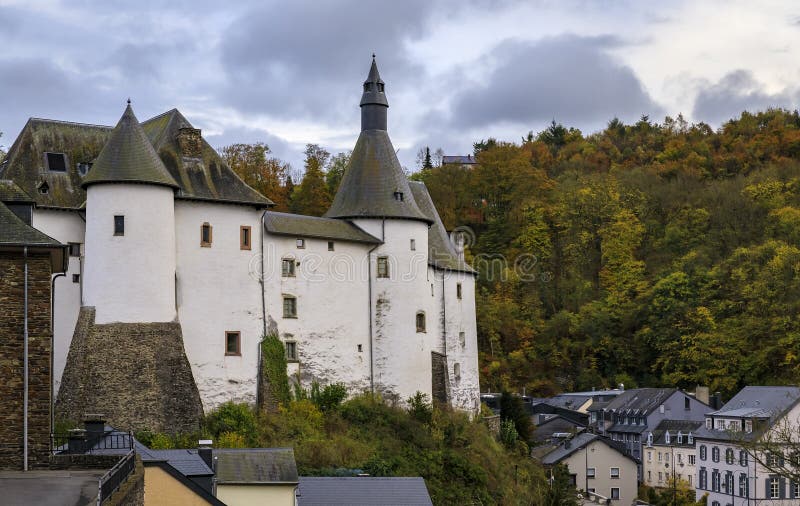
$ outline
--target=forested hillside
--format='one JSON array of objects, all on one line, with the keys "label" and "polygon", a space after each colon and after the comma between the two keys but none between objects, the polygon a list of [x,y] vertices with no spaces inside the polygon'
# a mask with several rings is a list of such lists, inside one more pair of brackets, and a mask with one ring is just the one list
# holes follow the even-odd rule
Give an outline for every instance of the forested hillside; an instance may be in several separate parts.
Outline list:
[{"label": "forested hillside", "polygon": [[[680,117],[657,123],[645,118],[630,126],[614,118],[604,131],[588,136],[554,122],[549,128],[513,144],[488,140],[475,143],[476,166],[436,165],[423,149],[418,159],[423,168],[411,177],[425,182],[448,229],[461,228],[471,246],[468,254],[479,271],[478,318],[483,390],[524,389],[535,395],[606,386],[679,386],[692,389],[697,383],[730,394],[747,384],[800,382],[800,115],[795,111],[771,110],[756,114],[745,113],[715,131],[706,124],[689,125]],[[221,151],[247,182],[277,202],[279,210],[320,215],[327,209],[349,158],[346,152],[332,157],[317,145],[308,145],[303,179],[282,161],[269,157],[269,148],[263,145],[231,145]]]},{"label": "forested hillside", "polygon": [[480,271],[478,317],[483,389],[526,389],[530,394],[545,395],[559,391],[618,385],[695,387],[698,383],[729,394],[746,384],[779,384],[800,382],[800,117],[796,111],[771,110],[756,114],[745,113],[715,131],[705,124],[689,125],[680,117],[657,124],[645,118],[630,126],[613,119],[604,131],[588,136],[554,123],[539,135],[530,134],[518,144],[483,141],[474,144],[479,165],[430,167],[413,176],[426,183],[448,228],[468,226],[475,238],[469,251]]}]

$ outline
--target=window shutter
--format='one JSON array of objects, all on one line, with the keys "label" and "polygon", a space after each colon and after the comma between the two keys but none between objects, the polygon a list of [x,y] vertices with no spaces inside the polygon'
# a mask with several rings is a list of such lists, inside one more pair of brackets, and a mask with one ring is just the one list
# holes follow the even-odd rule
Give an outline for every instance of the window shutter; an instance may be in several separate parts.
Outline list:
[{"label": "window shutter", "polygon": [[765,489],[764,496],[766,498],[770,498],[771,496],[771,487],[770,489],[771,479],[766,477],[765,482],[765,486],[764,491]]},{"label": "window shutter", "polygon": [[777,459],[777,463],[778,467],[784,467],[784,458],[781,454]]},{"label": "window shutter", "polygon": [[785,478],[781,477],[780,479],[779,477],[779,498],[784,499],[786,495],[785,492],[785,482],[786,482]]},{"label": "window shutter", "polygon": [[796,498],[794,492],[794,486],[795,482],[792,480],[790,480],[789,483],[789,494],[788,494],[790,498]]}]

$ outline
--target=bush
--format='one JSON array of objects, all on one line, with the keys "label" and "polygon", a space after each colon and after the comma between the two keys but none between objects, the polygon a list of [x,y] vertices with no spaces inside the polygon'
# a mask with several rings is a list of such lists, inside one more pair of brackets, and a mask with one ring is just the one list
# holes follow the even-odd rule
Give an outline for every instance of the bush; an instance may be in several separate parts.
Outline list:
[{"label": "bush", "polygon": [[204,426],[213,438],[218,438],[222,433],[229,432],[233,432],[245,435],[254,435],[256,432],[256,416],[254,410],[249,404],[241,403],[226,402],[216,409],[207,415],[204,421]]},{"label": "bush", "polygon": [[432,420],[433,412],[432,406],[428,401],[427,395],[421,392],[417,391],[414,395],[407,400],[409,407],[409,412],[412,417],[413,418],[421,423],[430,424]]},{"label": "bush", "polygon": [[318,382],[313,382],[311,392],[311,399],[322,412],[328,412],[339,408],[341,404],[347,397],[347,390],[344,384],[338,383],[327,385],[320,390]]}]

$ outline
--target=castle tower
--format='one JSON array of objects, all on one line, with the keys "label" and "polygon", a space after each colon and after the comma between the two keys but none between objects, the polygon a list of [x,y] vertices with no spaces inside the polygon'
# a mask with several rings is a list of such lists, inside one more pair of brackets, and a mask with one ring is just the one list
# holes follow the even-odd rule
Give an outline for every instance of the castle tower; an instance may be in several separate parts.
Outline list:
[{"label": "castle tower", "polygon": [[406,399],[418,391],[431,395],[431,352],[436,344],[435,332],[427,332],[437,317],[427,273],[428,231],[431,221],[418,207],[387,132],[388,103],[385,92],[385,84],[381,78],[374,58],[364,86],[360,104],[362,128],[340,186],[326,217],[348,219],[383,242],[370,253],[370,311],[371,315],[370,360],[373,390]]},{"label": "castle tower", "polygon": [[86,211],[86,238],[83,305],[96,307],[96,323],[127,322],[172,322],[176,318],[175,295],[176,248],[175,241],[174,190],[179,187],[158,156],[134,114],[129,102],[125,111],[83,182],[87,192]]}]

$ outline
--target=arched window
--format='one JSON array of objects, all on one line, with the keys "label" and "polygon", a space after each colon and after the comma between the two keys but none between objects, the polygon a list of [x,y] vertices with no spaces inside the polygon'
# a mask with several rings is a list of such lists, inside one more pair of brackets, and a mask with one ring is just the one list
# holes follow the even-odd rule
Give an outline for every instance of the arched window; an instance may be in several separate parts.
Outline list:
[{"label": "arched window", "polygon": [[688,435],[688,443],[689,445],[693,445],[694,443],[694,437],[691,431]]},{"label": "arched window", "polygon": [[678,431],[677,438],[677,443],[679,444],[683,444],[683,436],[682,431]]},{"label": "arched window", "polygon": [[460,363],[455,363],[454,366],[454,378],[456,382],[460,381],[461,377]]},{"label": "arched window", "polygon": [[748,464],[748,456],[747,451],[743,450],[739,450],[739,464],[742,466],[747,466]]},{"label": "arched window", "polygon": [[734,462],[734,452],[732,448],[727,448],[725,454],[725,458],[726,464],[733,464]]},{"label": "arched window", "polygon": [[720,451],[719,447],[715,446],[713,447],[712,448],[712,461],[715,462],[719,462],[720,458]]},{"label": "arched window", "polygon": [[647,446],[652,446],[653,444],[653,436],[652,432],[650,432],[647,437]]},{"label": "arched window", "polygon": [[426,317],[424,311],[419,311],[416,315],[416,332],[426,332]]},{"label": "arched window", "polygon": [[740,473],[739,478],[739,496],[746,497],[749,495],[749,491],[747,475],[744,473]]},{"label": "arched window", "polygon": [[671,444],[671,439],[669,431],[666,431],[665,434],[665,442],[667,445]]}]

